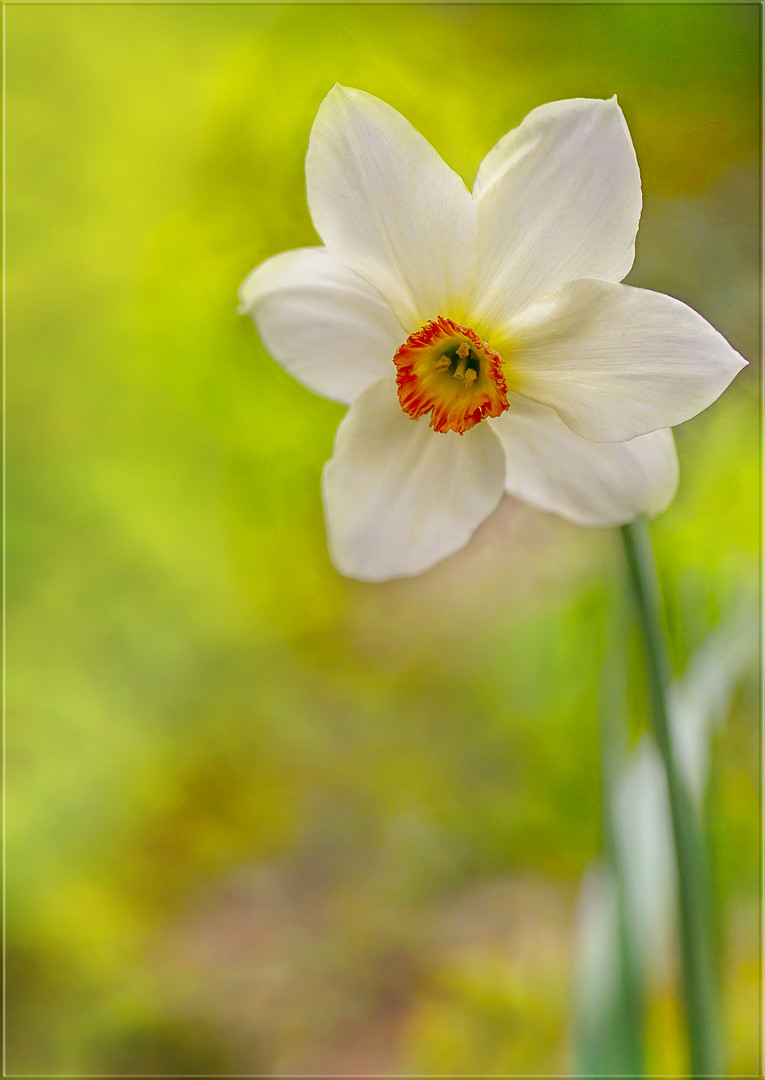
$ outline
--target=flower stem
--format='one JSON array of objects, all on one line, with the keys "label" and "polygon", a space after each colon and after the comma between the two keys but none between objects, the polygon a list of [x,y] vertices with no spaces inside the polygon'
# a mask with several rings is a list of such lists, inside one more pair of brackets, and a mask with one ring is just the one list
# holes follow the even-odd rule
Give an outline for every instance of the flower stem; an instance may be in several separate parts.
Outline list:
[{"label": "flower stem", "polygon": [[668,695],[671,678],[670,658],[662,621],[661,595],[649,530],[644,518],[622,527],[621,534],[645,652],[654,733],[664,766],[667,784],[676,858],[679,914],[680,950],[682,966],[685,1014],[689,1041],[691,1072],[695,1077],[721,1074],[721,1044],[715,987],[709,868],[699,817],[693,804],[683,775],[678,767],[671,731]]}]

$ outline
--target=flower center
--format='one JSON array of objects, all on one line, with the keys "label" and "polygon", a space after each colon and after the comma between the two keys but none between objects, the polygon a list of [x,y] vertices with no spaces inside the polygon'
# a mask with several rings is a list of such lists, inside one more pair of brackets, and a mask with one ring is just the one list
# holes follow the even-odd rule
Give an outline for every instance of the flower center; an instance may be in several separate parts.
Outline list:
[{"label": "flower center", "polygon": [[502,370],[502,358],[480,339],[471,329],[440,316],[411,335],[397,351],[393,359],[397,369],[396,377],[399,401],[403,410],[414,419],[431,412],[430,426],[437,432],[453,431],[462,434],[487,417],[497,417],[508,408],[507,385]]}]

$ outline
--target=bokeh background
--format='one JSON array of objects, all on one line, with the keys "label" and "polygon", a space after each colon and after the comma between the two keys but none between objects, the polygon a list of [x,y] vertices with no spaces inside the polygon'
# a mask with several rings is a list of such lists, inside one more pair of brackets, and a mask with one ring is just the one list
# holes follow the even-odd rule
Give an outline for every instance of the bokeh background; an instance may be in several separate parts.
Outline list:
[{"label": "bokeh background", "polygon": [[[671,293],[700,310],[752,363],[714,408],[677,429],[683,479],[676,502],[653,526],[678,674],[717,626],[734,621],[752,644],[758,579],[759,4],[623,5],[7,5],[7,696],[8,1071],[27,1074],[428,1073],[564,1073],[577,1068],[572,1026],[577,898],[583,873],[602,846],[598,719],[599,676],[621,603],[622,570],[616,533],[581,529],[507,499],[466,549],[419,578],[373,586],[340,578],[326,556],[318,477],[343,410],[295,384],[267,355],[250,320],[236,314],[238,284],[255,264],[282,249],[317,243],[305,202],[303,162],[314,113],[335,80],[376,93],[404,112],[470,184],[484,153],[533,106],[562,97],[619,95],[641,162],[645,204],[632,283]],[[728,716],[714,733],[707,813],[713,844],[729,1075],[759,1072],[757,664],[754,658],[735,675]],[[647,1072],[683,1072],[685,1060],[673,963],[649,987]],[[635,640],[628,640],[631,740],[646,727]]]}]

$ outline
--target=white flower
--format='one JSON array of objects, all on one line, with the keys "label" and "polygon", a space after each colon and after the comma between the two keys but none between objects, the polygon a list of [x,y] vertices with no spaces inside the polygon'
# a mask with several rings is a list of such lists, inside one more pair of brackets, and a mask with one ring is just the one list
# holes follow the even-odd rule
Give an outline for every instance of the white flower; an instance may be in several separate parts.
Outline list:
[{"label": "white flower", "polygon": [[583,525],[613,525],[665,509],[677,489],[677,459],[670,427],[695,415],[716,399],[746,362],[704,319],[683,303],[664,295],[619,284],[632,265],[641,204],[640,175],[628,129],[616,100],[572,99],[538,107],[492,149],[479,168],[472,194],[426,140],[394,109],[366,92],[335,86],[323,101],[312,130],[305,167],[311,218],[325,246],[285,252],[256,267],[240,288],[241,310],[253,315],[268,351],[296,378],[320,394],[350,405],[322,479],[330,553],[340,572],[371,581],[419,573],[461,547],[496,506],[504,491]]}]

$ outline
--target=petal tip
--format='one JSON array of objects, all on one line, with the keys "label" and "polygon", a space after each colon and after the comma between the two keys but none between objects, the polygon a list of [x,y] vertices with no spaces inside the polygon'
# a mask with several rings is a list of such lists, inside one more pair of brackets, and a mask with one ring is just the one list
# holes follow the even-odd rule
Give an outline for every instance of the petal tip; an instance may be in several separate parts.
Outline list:
[{"label": "petal tip", "polygon": [[616,93],[609,98],[603,100],[604,110],[605,113],[610,113],[621,122],[621,125],[631,144],[632,141],[624,112],[620,104]]},{"label": "petal tip", "polygon": [[329,97],[330,95],[337,96],[347,95],[352,89],[337,81],[336,80],[325,97]]},{"label": "petal tip", "polygon": [[351,87],[336,81],[327,93],[322,101],[322,105],[335,101],[343,103],[351,104],[358,101],[363,98],[370,98],[374,96],[364,91],[354,87]]}]

